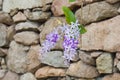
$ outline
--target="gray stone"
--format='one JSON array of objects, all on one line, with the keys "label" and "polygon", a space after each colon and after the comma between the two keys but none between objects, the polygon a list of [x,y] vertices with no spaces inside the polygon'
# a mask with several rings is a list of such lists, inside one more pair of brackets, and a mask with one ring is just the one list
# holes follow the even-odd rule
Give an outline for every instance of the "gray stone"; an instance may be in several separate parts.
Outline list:
[{"label": "gray stone", "polygon": [[38,24],[33,22],[20,22],[22,23],[18,23],[15,27],[15,30],[18,31],[33,31],[38,32],[39,31],[38,28]]},{"label": "gray stone", "polygon": [[12,25],[8,27],[7,30],[7,38],[8,42],[12,41],[13,40],[13,36],[14,36],[16,32],[15,29],[15,25]]},{"label": "gray stone", "polygon": [[96,62],[97,68],[99,73],[112,73],[113,64],[113,60],[111,54],[109,53],[103,53],[105,54],[101,54],[96,60]]},{"label": "gray stone", "polygon": [[79,51],[79,56],[81,60],[87,64],[91,65],[95,65],[95,60],[88,54],[82,51]]},{"label": "gray stone", "polygon": [[[89,23],[98,21],[103,20],[107,18],[113,17],[117,15],[118,14],[117,10],[118,9],[109,4],[103,1],[104,2],[99,2],[93,3],[84,7],[81,9],[77,10],[75,14],[81,24],[89,24]],[[82,14],[81,12],[82,9]]]},{"label": "gray stone", "polygon": [[30,45],[37,44],[39,41],[39,35],[37,33],[30,31],[23,31],[25,32],[21,32],[14,35],[14,40],[17,42],[21,43],[25,45]]},{"label": "gray stone", "polygon": [[46,54],[45,56],[41,56],[40,60],[41,58],[41,63],[47,64],[51,66],[58,67],[67,67],[69,66],[65,65],[64,61],[66,60],[63,58],[63,53],[60,51],[52,51],[47,53]]},{"label": "gray stone", "polygon": [[0,23],[3,23],[9,25],[13,24],[13,21],[9,14],[5,12],[1,11],[0,12]]},{"label": "gray stone", "polygon": [[29,73],[26,73],[22,75],[21,74],[20,80],[37,80],[33,74],[28,72]]},{"label": "gray stone", "polygon": [[51,15],[51,13],[49,12],[44,12],[40,11],[30,12],[29,10],[25,10],[27,11],[24,11],[24,13],[27,17],[29,20],[42,22],[46,21]]},{"label": "gray stone", "polygon": [[106,0],[106,2],[111,3],[116,3],[120,1],[120,0]]},{"label": "gray stone", "polygon": [[120,32],[120,16],[117,16],[108,20],[103,21],[98,23],[94,23],[90,25],[86,26],[87,32],[84,34],[82,34],[81,39],[80,46],[81,44],[81,50],[91,51],[92,50],[102,50],[112,52],[116,52],[118,51],[119,53],[120,49],[120,34],[119,36]]},{"label": "gray stone", "polygon": [[43,5],[51,3],[53,0],[11,0],[13,1],[8,0],[4,0],[3,5],[3,11],[8,12],[9,12],[14,9],[18,8],[19,9],[25,9],[38,7],[42,7]]},{"label": "gray stone", "polygon": [[7,70],[2,69],[1,71],[0,69],[0,80],[4,77],[7,71]]},{"label": "gray stone", "polygon": [[7,49],[1,48],[0,49],[0,56],[2,56],[2,57],[6,55],[7,55],[8,51]]},{"label": "gray stone", "polygon": [[117,66],[117,67],[119,70],[120,72],[120,61],[118,61]]},{"label": "gray stone", "polygon": [[27,52],[29,49],[29,47],[28,46],[24,46],[21,44],[19,44],[14,41],[13,40],[10,44],[10,47],[8,52],[7,61],[7,65],[9,69],[17,73],[23,73],[27,71]]},{"label": "gray stone", "polygon": [[40,55],[39,51],[40,49],[40,45],[32,45],[29,50],[27,54],[27,60],[28,58],[27,62],[28,66],[28,71],[33,73],[38,69],[41,64],[41,62],[39,58],[39,53]]},{"label": "gray stone", "polygon": [[71,64],[66,73],[68,75],[76,77],[87,78],[93,78],[98,76],[99,75],[96,68],[92,66],[86,64],[81,61],[79,61],[79,62]]},{"label": "gray stone", "polygon": [[119,6],[118,12],[120,13],[120,8]]},{"label": "gray stone", "polygon": [[6,45],[7,41],[7,37],[6,39],[7,35],[7,29],[5,25],[0,23],[0,47]]},{"label": "gray stone", "polygon": [[13,72],[9,71],[8,71],[2,80],[19,80],[19,75]]},{"label": "gray stone", "polygon": [[3,0],[0,0],[0,9],[1,11],[2,7]]}]

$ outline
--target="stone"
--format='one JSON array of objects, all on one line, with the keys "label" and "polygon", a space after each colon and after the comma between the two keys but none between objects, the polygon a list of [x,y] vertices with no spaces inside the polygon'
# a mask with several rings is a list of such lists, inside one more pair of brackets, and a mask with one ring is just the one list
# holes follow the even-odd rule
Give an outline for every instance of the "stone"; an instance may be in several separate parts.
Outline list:
[{"label": "stone", "polygon": [[94,79],[77,79],[80,80],[96,80]]},{"label": "stone", "polygon": [[0,48],[0,57],[6,56],[8,52],[8,49]]},{"label": "stone", "polygon": [[72,9],[75,7],[80,6],[83,4],[89,3],[95,1],[93,0],[84,0],[84,2],[81,0],[77,0],[74,2],[69,2],[69,0],[63,0],[65,1],[61,0],[54,0],[52,4],[51,9],[54,15],[57,16],[63,15],[62,7],[64,6],[69,7]]},{"label": "stone", "polygon": [[21,12],[18,12],[17,14],[13,16],[13,21],[16,22],[26,21],[27,19],[25,15]]},{"label": "stone", "polygon": [[18,31],[33,31],[38,32],[39,31],[38,28],[39,25],[37,23],[33,22],[20,22],[22,23],[18,23],[15,27],[15,30]]},{"label": "stone", "polygon": [[1,11],[0,12],[0,23],[3,23],[9,25],[13,24],[13,21],[9,14],[5,12]]},{"label": "stone", "polygon": [[51,7],[52,6],[48,4],[48,5],[43,6],[42,11],[49,11]]},{"label": "stone", "polygon": [[118,13],[120,13],[120,8],[119,6]]},{"label": "stone", "polygon": [[20,80],[37,80],[33,74],[28,72],[29,73],[26,73],[20,76]]},{"label": "stone", "polygon": [[50,19],[48,18],[52,15],[51,14],[50,12],[46,12],[38,11],[30,12],[29,10],[25,10],[24,13],[29,20],[42,22],[46,21],[48,19]]},{"label": "stone", "polygon": [[117,58],[114,58],[114,67],[117,66],[117,65],[119,61]]},{"label": "stone", "polygon": [[6,40],[7,34],[7,28],[4,24],[0,23],[0,47],[5,46],[7,43],[7,38]]},{"label": "stone", "polygon": [[102,78],[104,79],[101,80],[119,80],[120,78],[120,74],[118,73],[114,73],[110,75],[108,75]]},{"label": "stone", "polygon": [[79,56],[81,60],[82,61],[87,64],[91,65],[95,65],[95,60],[89,55],[82,51],[79,51]]},{"label": "stone", "polygon": [[115,52],[120,51],[120,41],[119,43],[120,39],[120,34],[119,36],[120,32],[120,28],[119,30],[120,24],[120,16],[116,16],[116,17],[103,21],[98,23],[94,23],[87,26],[86,27],[87,31],[84,35],[83,33],[81,37],[81,42],[79,43],[82,43],[80,48],[81,48],[81,50],[89,51],[94,50],[102,50],[110,52]]},{"label": "stone", "polygon": [[95,51],[97,52],[92,52],[91,55],[91,57],[95,58],[99,57],[102,53],[103,52],[99,52]]},{"label": "stone", "polygon": [[106,0],[106,2],[111,3],[116,3],[120,1],[120,0]]},{"label": "stone", "polygon": [[117,67],[119,70],[120,72],[120,61],[117,62]]},{"label": "stone", "polygon": [[65,62],[65,58],[63,58],[63,52],[59,51],[53,51],[46,53],[46,55],[45,56],[41,56],[40,61],[41,59],[41,63],[47,64],[54,67],[69,67],[65,64],[64,60]]},{"label": "stone", "polygon": [[10,44],[10,40],[11,42],[13,40],[13,36],[14,36],[16,32],[15,29],[15,25],[12,25],[8,27],[7,30],[7,39]]},{"label": "stone", "polygon": [[[54,29],[55,28],[56,28],[61,25],[61,24],[66,22],[64,17],[51,17],[44,25],[44,26],[40,34],[40,43],[42,44],[46,38],[46,35],[53,31]],[[61,39],[61,40],[57,42],[55,47],[52,49],[62,49],[62,43],[63,39]],[[49,29],[48,30],[48,28],[49,28]]]},{"label": "stone", "polygon": [[40,45],[32,45],[29,50],[27,54],[27,56],[28,62],[27,60],[28,67],[28,71],[33,72],[37,71],[35,70],[38,69],[41,64],[41,62],[39,58],[39,56],[40,52],[39,54]]},{"label": "stone", "polygon": [[9,71],[8,71],[2,80],[19,80],[19,75],[13,72]]},{"label": "stone", "polygon": [[[20,1],[16,0],[11,0],[13,1],[8,0],[4,0],[3,5],[3,11],[6,12],[10,12],[12,10],[17,9],[15,8],[22,9],[26,9],[38,7],[42,7],[43,5],[51,3],[53,0],[26,0],[28,1],[24,0],[18,0]],[[29,3],[29,4],[28,5],[28,3]]]},{"label": "stone", "polygon": [[1,11],[2,7],[3,0],[0,0],[0,9]]},{"label": "stone", "polygon": [[[118,14],[117,10],[118,9],[109,4],[104,1],[100,2],[93,3],[82,8],[83,9],[78,9],[75,13],[75,15],[78,19],[78,21],[82,24],[88,24],[94,22],[99,21],[112,17],[116,16]],[[82,10],[82,12],[80,11]]]},{"label": "stone", "polygon": [[43,67],[39,69],[36,71],[35,76],[37,78],[44,78],[51,77],[55,77],[60,76],[58,77],[66,76],[65,71],[64,69],[56,68],[51,67],[49,66],[45,66],[47,67]]},{"label": "stone", "polygon": [[10,44],[10,47],[8,51],[7,60],[7,65],[9,69],[17,73],[25,73],[27,70],[27,52],[29,49],[29,47],[27,46],[25,46],[14,41],[13,40]]},{"label": "stone", "polygon": [[6,64],[5,58],[2,58],[1,63],[1,68],[3,69],[7,69],[7,65]]},{"label": "stone", "polygon": [[0,80],[4,77],[7,71],[7,70],[2,69],[1,71],[0,69]]},{"label": "stone", "polygon": [[19,11],[18,8],[15,9],[10,11],[9,15],[10,13],[10,16],[14,17],[12,16],[16,15]]},{"label": "stone", "polygon": [[87,78],[93,78],[98,76],[100,74],[96,71],[98,70],[94,67],[86,64],[81,61],[80,61],[76,63],[72,63],[68,69],[66,73],[68,75],[76,77]]},{"label": "stone", "polygon": [[120,59],[120,52],[117,52],[116,54],[116,58],[119,59]]},{"label": "stone", "polygon": [[38,41],[39,39],[39,35],[37,33],[30,31],[23,31],[25,32],[21,32],[14,35],[14,40],[17,42],[21,43],[25,45],[31,45],[36,44],[40,41]]},{"label": "stone", "polygon": [[112,73],[113,68],[112,70],[113,66],[113,62],[112,57],[110,53],[105,53],[101,54],[96,60],[96,62],[97,68],[99,73],[105,73],[103,74],[108,73]]}]

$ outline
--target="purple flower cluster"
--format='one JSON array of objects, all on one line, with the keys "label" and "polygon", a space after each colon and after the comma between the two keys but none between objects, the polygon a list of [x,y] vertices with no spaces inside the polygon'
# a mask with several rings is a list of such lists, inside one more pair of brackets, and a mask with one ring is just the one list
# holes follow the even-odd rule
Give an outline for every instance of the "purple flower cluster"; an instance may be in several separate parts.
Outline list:
[{"label": "purple flower cluster", "polygon": [[42,55],[46,55],[44,54],[50,51],[50,49],[51,49],[55,46],[56,42],[60,39],[60,35],[59,35],[58,31],[54,31],[46,36],[46,40],[42,43],[42,49],[41,47],[40,52]]},{"label": "purple flower cluster", "polygon": [[77,20],[75,23],[71,22],[71,25],[66,24],[68,25],[63,25],[63,26],[58,28],[51,33],[46,36],[46,39],[42,45],[41,52],[42,56],[43,55],[51,50],[55,45],[60,38],[61,36],[58,32],[58,30],[61,30],[64,34],[64,40],[63,44],[64,52],[64,56],[63,57],[67,60],[65,61],[67,65],[70,61],[71,59],[72,61],[74,57],[77,53],[77,51],[76,51],[78,46],[77,46],[79,42],[79,40],[78,39],[80,34],[78,26],[80,25]]},{"label": "purple flower cluster", "polygon": [[73,59],[77,53],[77,51],[76,51],[78,46],[77,46],[79,42],[79,40],[78,39],[80,34],[78,26],[81,25],[77,23],[79,22],[77,20],[76,23],[73,23],[72,21],[71,25],[64,25],[63,29],[64,35],[64,40],[63,44],[64,50],[64,56],[63,57],[67,60],[65,61],[67,65],[68,63],[69,65],[70,60],[74,60]]}]

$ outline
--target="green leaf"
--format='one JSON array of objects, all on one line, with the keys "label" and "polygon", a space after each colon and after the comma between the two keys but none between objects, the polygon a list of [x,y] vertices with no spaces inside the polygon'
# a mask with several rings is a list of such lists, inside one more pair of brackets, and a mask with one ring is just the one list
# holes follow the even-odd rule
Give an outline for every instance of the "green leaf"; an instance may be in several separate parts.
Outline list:
[{"label": "green leaf", "polygon": [[80,34],[83,34],[87,32],[87,31],[83,25],[81,25],[79,26],[80,32]]},{"label": "green leaf", "polygon": [[73,2],[77,0],[69,0],[69,2]]},{"label": "green leaf", "polygon": [[75,22],[76,20],[76,19],[72,11],[67,7],[63,6],[63,8],[62,8],[66,18],[67,23],[70,24],[72,23],[70,22]]}]

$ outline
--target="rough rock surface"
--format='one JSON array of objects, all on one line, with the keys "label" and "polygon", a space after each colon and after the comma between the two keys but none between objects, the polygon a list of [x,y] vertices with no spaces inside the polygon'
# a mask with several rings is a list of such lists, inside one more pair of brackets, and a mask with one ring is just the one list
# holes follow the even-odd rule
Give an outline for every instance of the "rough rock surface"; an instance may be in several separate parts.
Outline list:
[{"label": "rough rock surface", "polygon": [[120,1],[120,0],[106,0],[106,2],[111,3],[115,3]]},{"label": "rough rock surface", "polygon": [[120,74],[118,73],[113,73],[115,74],[105,76],[102,80],[120,80]]},{"label": "rough rock surface", "polygon": [[19,75],[13,72],[9,71],[8,71],[2,80],[19,80]]},{"label": "rough rock surface", "polygon": [[17,14],[13,16],[13,21],[16,22],[26,21],[27,19],[25,15],[21,12],[18,12]]},{"label": "rough rock surface", "polygon": [[69,2],[69,0],[53,0],[52,6],[51,9],[54,15],[57,16],[63,15],[62,7],[65,6],[72,8],[78,6],[79,6],[83,4],[89,3],[95,1],[93,0],[84,0],[84,2],[81,0],[77,0],[74,2]]},{"label": "rough rock surface", "polygon": [[90,55],[85,53],[86,52],[80,51],[79,52],[79,56],[81,60],[87,64],[91,65],[95,65],[95,61]]},{"label": "rough rock surface", "polygon": [[28,67],[28,71],[33,72],[37,69],[38,69],[39,65],[40,67],[41,61],[39,59],[39,52],[40,46],[38,45],[32,45],[29,50],[27,54],[27,56],[28,62],[27,60]]},{"label": "rough rock surface", "polygon": [[41,63],[47,64],[55,67],[68,67],[68,66],[64,64],[65,59],[63,57],[63,53],[60,51],[50,51],[52,52],[48,52],[44,57],[41,57]]},{"label": "rough rock surface", "polygon": [[[43,5],[51,3],[53,0],[11,0],[13,1],[8,0],[4,0],[3,5],[3,11],[8,12],[9,12],[14,9],[18,8],[19,9],[25,9],[29,8],[42,7]],[[26,6],[26,4],[27,4],[27,5]]]},{"label": "rough rock surface", "polygon": [[4,77],[7,71],[8,70],[0,70],[0,80]]},{"label": "rough rock surface", "polygon": [[[116,8],[109,4],[103,1],[104,2],[99,2],[93,3],[84,7],[81,9],[77,10],[75,14],[77,18],[81,24],[89,24],[89,23],[98,21],[108,18],[116,16],[118,13],[117,12],[117,8]],[[82,9],[82,13],[81,11]]]},{"label": "rough rock surface", "polygon": [[113,62],[112,57],[110,53],[105,53],[101,54],[96,60],[96,62],[97,68],[99,73],[112,73],[112,71],[113,65],[112,67]]},{"label": "rough rock surface", "polygon": [[27,11],[24,11],[24,13],[29,20],[42,22],[46,21],[48,19],[50,19],[48,18],[52,15],[51,14],[50,12],[46,12],[38,11],[30,12],[29,10],[25,10]]},{"label": "rough rock surface", "polygon": [[117,62],[117,67],[119,70],[120,72],[120,61]]},{"label": "rough rock surface", "polygon": [[97,23],[92,23],[94,24],[89,25],[86,27],[87,31],[86,33],[82,35],[81,40],[81,45],[80,43],[81,47],[81,50],[88,50],[86,51],[91,50],[103,50],[107,51],[112,52],[120,51],[120,41],[119,43],[120,39],[120,34],[119,36],[120,32],[120,28],[119,30],[120,26],[120,16],[116,16],[118,17],[115,17],[111,19]]},{"label": "rough rock surface", "polygon": [[45,67],[43,67],[41,68],[36,71],[35,76],[37,78],[41,78],[52,77],[61,76],[65,76],[66,74],[65,75],[65,70],[63,69],[55,68],[47,66]]},{"label": "rough rock surface", "polygon": [[7,42],[7,29],[5,25],[0,23],[0,47],[5,45]]},{"label": "rough rock surface", "polygon": [[3,23],[9,25],[13,24],[13,21],[9,14],[5,12],[1,11],[0,12],[0,23]]},{"label": "rough rock surface", "polygon": [[29,45],[36,44],[40,41],[38,41],[39,39],[39,35],[37,33],[30,31],[23,31],[25,32],[21,32],[14,35],[14,37],[15,41],[21,43],[25,45]]},{"label": "rough rock surface", "polygon": [[[41,33],[40,34],[40,43],[42,44],[46,38],[46,35],[53,31],[54,29],[55,28],[56,28],[62,24],[60,23],[65,23],[65,18],[63,17],[51,17],[45,24],[43,28]],[[56,47],[55,45],[54,49],[61,49],[62,47],[62,40],[63,42],[62,38],[61,40],[57,42]],[[49,29],[48,30],[48,28],[49,28]]]},{"label": "rough rock surface", "polygon": [[38,32],[39,31],[38,28],[38,24],[33,22],[20,22],[22,23],[18,23],[15,27],[15,30],[18,31],[34,31]]},{"label": "rough rock surface", "polygon": [[81,61],[79,61],[79,62],[71,64],[66,73],[68,75],[77,77],[86,78],[93,78],[98,76],[99,75],[96,68],[92,66],[86,64]]},{"label": "rough rock surface", "polygon": [[23,73],[27,71],[27,56],[26,58],[27,53],[26,52],[28,51],[29,47],[28,46],[24,46],[15,42],[16,41],[12,41],[10,45],[9,51],[8,52],[7,61],[7,65],[9,69],[17,73]]},{"label": "rough rock surface", "polygon": [[33,74],[31,73],[27,73],[23,74],[20,78],[20,80],[37,80]]},{"label": "rough rock surface", "polygon": [[1,48],[0,49],[0,56],[4,56],[7,55],[8,51],[7,49]]}]

